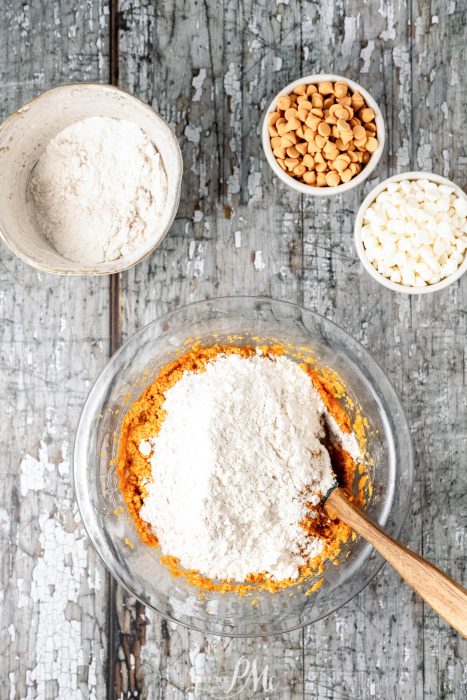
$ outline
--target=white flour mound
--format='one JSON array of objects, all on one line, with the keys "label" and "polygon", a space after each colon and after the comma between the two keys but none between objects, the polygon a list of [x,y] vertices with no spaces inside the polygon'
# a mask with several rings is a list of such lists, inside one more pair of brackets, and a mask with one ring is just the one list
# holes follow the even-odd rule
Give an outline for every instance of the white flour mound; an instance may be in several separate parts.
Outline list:
[{"label": "white flour mound", "polygon": [[244,580],[250,572],[265,572],[277,579],[298,577],[298,567],[323,549],[321,540],[307,535],[299,524],[306,512],[306,501],[318,501],[334,481],[328,452],[319,440],[323,437],[322,419],[324,407],[308,376],[298,365],[284,357],[270,358],[257,355],[246,359],[236,355],[218,357],[199,373],[185,372],[179,381],[166,392],[164,406],[166,417],[157,436],[141,444],[141,453],[150,456],[153,481],[148,484],[148,494],[140,513],[143,519],[151,524],[164,553],[178,557],[185,568],[195,569],[212,578]]},{"label": "white flour mound", "polygon": [[72,261],[90,265],[118,259],[159,238],[159,222],[167,200],[167,179],[160,156],[151,140],[140,127],[128,121],[105,117],[92,117],[77,122],[58,133],[48,144],[33,170],[29,186],[34,207],[32,214],[44,234],[60,254]]}]

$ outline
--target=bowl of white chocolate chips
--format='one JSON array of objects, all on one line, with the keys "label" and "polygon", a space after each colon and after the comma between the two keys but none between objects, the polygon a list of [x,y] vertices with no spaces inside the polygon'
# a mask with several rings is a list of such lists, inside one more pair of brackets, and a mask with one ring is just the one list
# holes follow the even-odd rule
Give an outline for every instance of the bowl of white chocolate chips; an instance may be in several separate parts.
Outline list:
[{"label": "bowl of white chocolate chips", "polygon": [[460,278],[467,268],[467,196],[456,184],[443,177],[428,172],[407,172],[386,179],[371,191],[360,207],[355,222],[355,241],[357,252],[364,267],[375,280],[392,290],[412,294],[423,294],[443,289]]}]

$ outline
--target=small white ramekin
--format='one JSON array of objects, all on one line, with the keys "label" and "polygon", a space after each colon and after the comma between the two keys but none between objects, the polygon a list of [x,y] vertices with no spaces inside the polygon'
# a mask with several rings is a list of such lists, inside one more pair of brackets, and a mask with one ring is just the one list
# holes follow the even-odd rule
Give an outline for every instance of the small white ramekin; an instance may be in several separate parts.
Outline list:
[{"label": "small white ramekin", "polygon": [[361,234],[365,212],[380,193],[384,191],[389,183],[404,180],[411,180],[424,179],[453,188],[458,196],[467,199],[467,196],[460,187],[453,182],[443,177],[433,173],[417,171],[403,173],[387,178],[370,191],[358,210],[354,228],[354,239],[357,252],[361,262],[365,269],[377,282],[393,291],[416,295],[431,293],[445,288],[460,278],[467,269],[467,253],[463,261],[455,273],[434,284],[418,287],[407,286],[393,282],[377,271],[368,258],[362,241]]},{"label": "small white ramekin", "polygon": [[[50,90],[37,97],[6,119],[0,127],[0,238],[11,251],[26,263],[42,271],[64,275],[99,275],[117,273],[133,266],[156,248],[169,230],[178,209],[183,168],[181,153],[176,137],[166,122],[148,105],[131,95],[115,87],[103,84],[82,83],[62,86]],[[86,265],[70,261],[59,254],[52,245],[37,229],[30,214],[28,183],[32,169],[50,140],[66,127],[80,120],[95,116],[119,118],[133,122],[144,130],[157,147],[166,171],[168,188],[166,205],[158,228],[151,241],[136,249],[130,254],[116,260],[92,265]]]},{"label": "small white ramekin", "polygon": [[[384,120],[379,106],[368,92],[359,84],[342,76],[331,74],[317,74],[305,76],[294,81],[286,86],[274,97],[265,114],[262,127],[262,146],[270,167],[280,180],[293,189],[303,194],[318,196],[332,196],[349,190],[364,182],[375,168],[383,152],[385,140],[385,131]],[[347,182],[333,187],[319,187],[305,184],[300,182],[283,171],[276,159],[271,148],[268,126],[268,114],[276,109],[277,100],[280,96],[289,94],[298,86],[302,84],[316,84],[324,81],[341,82],[348,84],[352,91],[359,91],[367,104],[375,113],[375,120],[377,131],[378,147],[360,173]]]}]

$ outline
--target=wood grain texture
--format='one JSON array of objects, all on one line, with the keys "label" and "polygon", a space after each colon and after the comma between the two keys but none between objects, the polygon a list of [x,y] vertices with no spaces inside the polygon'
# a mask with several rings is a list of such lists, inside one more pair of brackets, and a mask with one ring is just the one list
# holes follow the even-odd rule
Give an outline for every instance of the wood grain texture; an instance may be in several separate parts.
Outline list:
[{"label": "wood grain texture", "polygon": [[[467,135],[463,126],[467,104],[465,83],[467,7],[459,0],[362,1],[244,0],[240,2],[120,0],[119,7],[119,77],[120,85],[153,105],[174,127],[182,147],[185,170],[180,210],[172,230],[155,253],[120,279],[121,301],[114,295],[110,306],[108,280],[60,279],[34,272],[1,249],[1,344],[3,477],[0,487],[0,698],[102,698],[131,697],[182,699],[222,696],[243,657],[274,678],[274,690],[248,685],[239,697],[334,699],[463,698],[467,696],[467,650],[465,642],[433,613],[386,567],[359,596],[335,614],[305,630],[269,639],[230,641],[191,632],[160,619],[116,586],[113,600],[107,600],[103,572],[83,533],[73,504],[69,476],[69,453],[81,404],[110,349],[109,322],[120,311],[124,338],[160,314],[186,302],[227,294],[263,294],[300,303],[331,318],[359,339],[383,365],[401,398],[412,429],[416,458],[416,486],[403,541],[461,581],[466,582],[467,511],[465,365],[467,277],[441,293],[417,299],[392,294],[372,281],[359,266],[352,242],[353,220],[362,197],[377,180],[404,169],[431,169],[466,185]],[[259,147],[259,122],[272,95],[291,79],[321,70],[340,73],[361,82],[380,103],[387,123],[387,147],[382,160],[367,185],[326,202],[302,197],[284,187],[272,175]],[[69,4],[58,1],[29,4],[6,0],[0,43],[0,108],[2,117],[44,89],[66,81],[109,80],[109,8],[102,2]],[[119,634],[109,660],[112,682],[106,683],[106,604]]]},{"label": "wood grain texture", "polygon": [[[2,447],[2,474],[0,490],[0,699],[102,698],[105,691],[104,665],[106,660],[104,570],[92,548],[80,522],[71,485],[71,454],[77,422],[88,389],[108,357],[108,325],[109,303],[107,279],[61,278],[36,272],[0,247],[0,373],[0,443]],[[2,4],[2,21],[0,45],[0,110],[2,119],[34,96],[52,86],[71,81],[107,79],[107,9],[104,4],[48,2],[23,3],[8,0]]]},{"label": "wood grain texture", "polygon": [[[120,83],[149,102],[174,126],[183,150],[185,173],[179,217],[158,251],[122,279],[123,325],[126,336],[164,311],[189,301],[225,294],[264,294],[302,303],[336,321],[365,344],[385,368],[403,401],[413,432],[417,464],[415,492],[404,541],[465,582],[465,396],[465,279],[439,295],[414,300],[393,294],[374,283],[359,267],[352,241],[353,220],[362,197],[376,181],[392,173],[427,166],[462,183],[466,144],[458,124],[467,97],[459,79],[465,48],[464,10],[452,2],[445,17],[441,7],[381,1],[378,5],[354,1],[333,3],[291,2],[171,3],[155,8],[144,3],[121,2]],[[328,619],[300,632],[267,641],[271,666],[282,684],[274,697],[341,698],[462,698],[466,691],[466,649],[455,633],[432,615],[394,573],[385,568],[360,596]],[[388,144],[379,167],[365,187],[328,201],[300,197],[274,179],[261,153],[258,128],[262,113],[274,92],[299,75],[321,71],[339,72],[364,84],[380,103],[387,122]],[[146,697],[184,697],[187,692],[209,696],[201,677],[222,678],[244,654],[265,664],[262,641],[224,642],[172,627],[148,612],[149,623],[143,653]],[[266,268],[256,270],[253,258],[260,249]],[[442,129],[446,115],[452,116],[450,129]],[[452,435],[452,449],[446,451],[446,434]],[[295,671],[285,661],[295,657]]]}]

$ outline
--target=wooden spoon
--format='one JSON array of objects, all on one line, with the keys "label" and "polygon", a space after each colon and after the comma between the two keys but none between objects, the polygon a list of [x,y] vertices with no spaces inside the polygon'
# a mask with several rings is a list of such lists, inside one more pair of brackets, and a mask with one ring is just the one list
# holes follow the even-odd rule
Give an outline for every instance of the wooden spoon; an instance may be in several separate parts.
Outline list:
[{"label": "wooden spoon", "polygon": [[381,528],[369,521],[358,509],[353,506],[342,489],[336,485],[327,495],[324,502],[325,508],[330,515],[337,516],[349,525],[366,540],[389,562],[416,593],[456,630],[467,639],[467,590],[427,561],[423,559],[384,532]]}]

